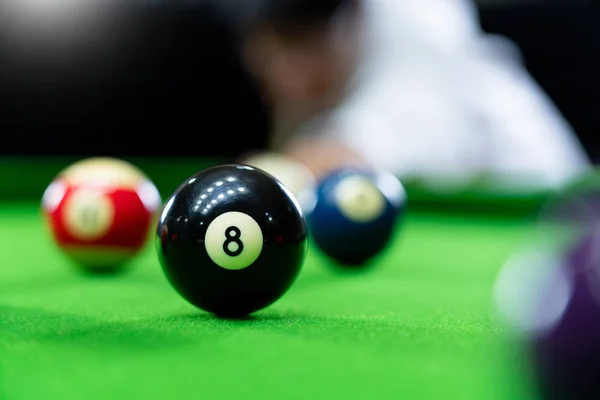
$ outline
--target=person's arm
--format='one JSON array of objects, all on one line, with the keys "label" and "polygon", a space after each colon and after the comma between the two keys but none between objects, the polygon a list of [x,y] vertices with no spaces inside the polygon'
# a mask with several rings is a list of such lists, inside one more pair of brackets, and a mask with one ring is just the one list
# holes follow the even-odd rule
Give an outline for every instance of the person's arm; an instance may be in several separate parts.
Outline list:
[{"label": "person's arm", "polygon": [[295,138],[289,142],[282,149],[283,153],[291,158],[301,162],[312,172],[314,176],[318,179],[339,168],[355,166],[369,168],[373,166],[364,157],[345,143],[334,138],[311,136]]}]

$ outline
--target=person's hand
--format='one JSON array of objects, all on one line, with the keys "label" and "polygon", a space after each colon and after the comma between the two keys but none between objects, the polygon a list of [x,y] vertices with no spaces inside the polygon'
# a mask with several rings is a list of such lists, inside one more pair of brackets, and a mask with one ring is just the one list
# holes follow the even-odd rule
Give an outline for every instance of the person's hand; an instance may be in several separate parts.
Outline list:
[{"label": "person's hand", "polygon": [[341,141],[329,138],[320,138],[308,137],[306,138],[297,138],[289,142],[282,150],[285,155],[304,164],[314,175],[318,179],[335,170],[344,167],[371,167],[367,161],[357,152],[350,148]]}]

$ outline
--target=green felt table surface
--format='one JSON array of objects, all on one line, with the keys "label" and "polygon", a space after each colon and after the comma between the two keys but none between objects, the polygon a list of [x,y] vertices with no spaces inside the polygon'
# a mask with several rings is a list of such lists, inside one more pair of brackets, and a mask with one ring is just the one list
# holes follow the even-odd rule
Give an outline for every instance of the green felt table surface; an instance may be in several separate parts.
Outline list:
[{"label": "green felt table surface", "polygon": [[86,276],[71,266],[52,244],[39,214],[38,203],[21,201],[0,204],[0,400],[162,399],[419,399],[536,399],[525,356],[507,337],[508,328],[496,320],[491,297],[493,283],[503,262],[531,233],[534,225],[524,218],[504,218],[410,210],[389,249],[378,258],[369,269],[358,273],[343,273],[311,246],[303,271],[290,291],[275,304],[245,320],[220,320],[190,306],[175,293],[163,277],[152,244],[120,276]]}]

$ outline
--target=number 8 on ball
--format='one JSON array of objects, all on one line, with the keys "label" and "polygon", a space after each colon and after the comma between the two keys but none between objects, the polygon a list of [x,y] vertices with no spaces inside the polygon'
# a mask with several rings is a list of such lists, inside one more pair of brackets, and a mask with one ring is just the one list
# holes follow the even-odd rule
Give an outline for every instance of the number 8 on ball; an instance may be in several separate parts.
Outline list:
[{"label": "number 8 on ball", "polygon": [[229,270],[240,270],[248,267],[254,263],[261,253],[263,242],[263,235],[260,227],[254,219],[245,213],[239,212],[228,212],[220,215],[212,221],[207,229],[205,237],[205,245],[207,253],[213,262],[222,268]]},{"label": "number 8 on ball", "polygon": [[[234,226],[230,226],[225,233],[226,239],[223,245],[223,249],[226,254],[232,257],[235,257],[241,254],[243,250],[243,244],[239,238],[241,233],[239,229]],[[236,246],[235,250],[230,250],[230,246],[233,242]]]},{"label": "number 8 on ball", "polygon": [[171,284],[182,297],[200,309],[222,316],[242,316],[263,309],[278,300],[291,286],[300,272],[307,251],[307,229],[305,219],[297,202],[283,184],[269,174],[249,166],[237,165],[224,165],[207,169],[191,177],[178,188],[164,206],[157,229],[157,251],[165,275]]}]

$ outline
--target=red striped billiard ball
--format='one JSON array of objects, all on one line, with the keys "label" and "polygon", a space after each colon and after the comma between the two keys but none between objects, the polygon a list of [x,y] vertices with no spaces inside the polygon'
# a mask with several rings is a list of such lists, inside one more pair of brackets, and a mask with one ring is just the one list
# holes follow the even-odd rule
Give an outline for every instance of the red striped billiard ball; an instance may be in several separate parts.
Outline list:
[{"label": "red striped billiard ball", "polygon": [[61,251],[76,264],[87,270],[95,272],[108,272],[117,270],[137,255],[148,242],[150,230],[156,219],[156,214],[161,204],[160,194],[154,185],[142,171],[125,161],[111,158],[90,158],[75,163],[58,174],[45,191],[42,201],[42,210],[46,218],[52,236]]}]

